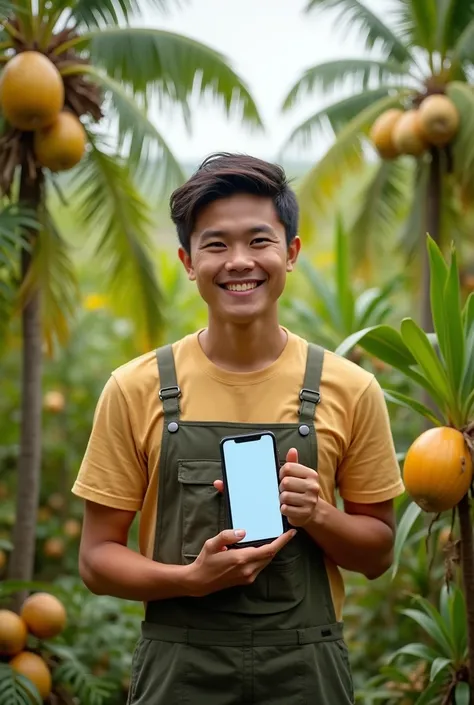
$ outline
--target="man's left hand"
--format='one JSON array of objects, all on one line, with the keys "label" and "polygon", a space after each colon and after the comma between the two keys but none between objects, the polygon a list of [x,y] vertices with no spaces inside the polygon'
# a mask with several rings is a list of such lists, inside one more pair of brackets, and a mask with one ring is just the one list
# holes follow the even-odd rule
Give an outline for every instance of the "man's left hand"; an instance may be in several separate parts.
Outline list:
[{"label": "man's left hand", "polygon": [[287,452],[286,462],[280,470],[280,493],[281,513],[285,515],[292,526],[303,527],[314,517],[320,493],[320,487],[318,477],[318,473],[314,470],[298,463],[298,452],[294,447]]}]

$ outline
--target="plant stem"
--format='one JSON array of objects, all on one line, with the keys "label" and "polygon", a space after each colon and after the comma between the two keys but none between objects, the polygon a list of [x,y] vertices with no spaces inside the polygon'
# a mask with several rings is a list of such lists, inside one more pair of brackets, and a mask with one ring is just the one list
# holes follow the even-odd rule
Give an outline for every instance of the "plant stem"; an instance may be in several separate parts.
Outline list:
[{"label": "plant stem", "polygon": [[468,644],[468,656],[470,699],[470,705],[474,705],[474,557],[473,526],[470,511],[470,501],[467,493],[458,505],[458,512],[460,524],[461,544],[461,560],[467,616]]},{"label": "plant stem", "polygon": [[[42,403],[41,386],[42,359],[41,308],[40,291],[36,288],[31,293],[22,311],[22,331],[23,337],[20,450],[18,474],[16,513],[16,520],[13,532],[13,548],[9,565],[9,579],[30,581],[33,577],[36,536],[37,511],[39,502],[41,459],[41,407]],[[38,212],[42,198],[41,173],[33,181],[29,180],[27,165],[23,164],[21,175],[19,201]],[[21,259],[23,282],[30,271],[32,251],[22,250]],[[20,591],[15,597],[14,607],[18,610],[26,596],[26,591]],[[33,246],[38,232],[30,231],[30,242]]]},{"label": "plant stem", "polygon": [[[431,161],[429,172],[426,205],[426,230],[438,246],[440,242],[440,233],[442,189],[442,172],[441,155],[439,149],[433,148],[431,151]],[[430,277],[429,258],[425,241],[425,233],[423,233],[421,252],[422,256],[422,282],[421,305],[421,327],[427,332],[433,332],[433,327],[430,300]]]}]

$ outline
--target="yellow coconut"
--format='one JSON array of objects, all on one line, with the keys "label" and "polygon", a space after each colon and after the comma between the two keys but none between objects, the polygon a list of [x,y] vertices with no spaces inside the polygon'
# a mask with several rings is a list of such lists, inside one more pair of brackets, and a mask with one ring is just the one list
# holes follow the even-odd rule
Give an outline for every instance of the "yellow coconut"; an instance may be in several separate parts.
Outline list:
[{"label": "yellow coconut", "polygon": [[34,151],[40,164],[54,172],[63,171],[73,168],[81,159],[84,153],[86,145],[86,134],[81,122],[76,116],[69,112],[64,111],[60,113],[55,121],[49,126],[35,133],[34,144]]},{"label": "yellow coconut", "polygon": [[37,688],[42,699],[46,700],[51,693],[52,685],[52,678],[50,669],[42,658],[37,654],[27,651],[23,651],[13,658],[9,664],[14,670],[28,678]]},{"label": "yellow coconut", "polygon": [[427,142],[435,146],[442,147],[447,145],[454,137],[458,129],[460,120],[458,111],[454,104],[448,97],[438,94],[434,94],[424,99],[418,110],[421,130]]},{"label": "yellow coconut", "polygon": [[398,151],[393,142],[393,131],[395,126],[404,113],[399,109],[389,109],[380,115],[373,124],[369,135],[371,140],[379,154],[384,159],[393,159],[399,155]]},{"label": "yellow coconut", "polygon": [[419,157],[426,151],[428,145],[421,128],[418,110],[412,109],[405,112],[396,123],[393,130],[393,141],[400,154],[404,154]]},{"label": "yellow coconut", "polygon": [[8,61],[3,71],[0,89],[0,103],[4,114],[8,122],[18,129],[25,131],[33,131],[51,124],[63,108],[65,93],[62,78],[58,70],[54,65],[44,54],[34,51],[26,51],[18,54]]},{"label": "yellow coconut", "polygon": [[0,612],[0,655],[14,656],[21,651],[25,647],[27,639],[27,626],[23,619],[18,615],[10,610],[2,609]]},{"label": "yellow coconut", "polygon": [[405,458],[403,476],[405,487],[408,493],[417,504],[425,511],[437,513],[452,509],[464,496],[471,485],[473,473],[471,456],[463,435],[460,431],[449,427],[441,427],[427,430],[418,437],[410,447]]}]

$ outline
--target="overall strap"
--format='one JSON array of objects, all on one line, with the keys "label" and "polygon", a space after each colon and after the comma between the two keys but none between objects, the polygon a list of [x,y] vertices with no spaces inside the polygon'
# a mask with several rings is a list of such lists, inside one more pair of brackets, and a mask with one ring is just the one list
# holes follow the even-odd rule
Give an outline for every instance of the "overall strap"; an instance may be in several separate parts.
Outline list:
[{"label": "overall strap", "polygon": [[312,425],[314,421],[316,412],[316,406],[321,402],[321,395],[319,390],[324,358],[324,349],[317,345],[308,342],[308,350],[306,367],[303,387],[299,395],[301,403],[299,411],[299,416],[301,421],[307,424]]},{"label": "overall strap", "polygon": [[177,379],[173,353],[171,344],[156,349],[156,356],[158,365],[160,385],[159,393],[159,397],[163,404],[165,424],[178,421],[180,416],[179,399],[181,395],[181,391],[177,383]]}]

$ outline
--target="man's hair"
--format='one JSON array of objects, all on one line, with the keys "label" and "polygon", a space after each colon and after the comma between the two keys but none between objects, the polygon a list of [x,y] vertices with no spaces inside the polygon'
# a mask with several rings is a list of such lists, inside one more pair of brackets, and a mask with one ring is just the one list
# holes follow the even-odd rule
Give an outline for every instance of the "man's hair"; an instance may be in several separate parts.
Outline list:
[{"label": "man's hair", "polygon": [[180,243],[186,252],[190,253],[190,237],[200,210],[213,201],[239,194],[248,194],[272,199],[278,217],[285,229],[287,245],[296,237],[298,228],[298,206],[295,194],[290,187],[284,171],[280,166],[251,156],[226,153],[216,153],[205,159],[194,174],[180,187],[173,192],[170,199],[171,218],[176,227]]}]

